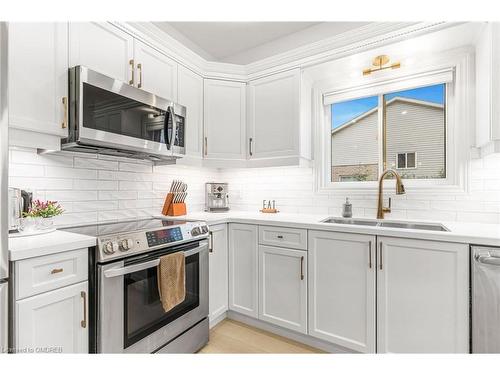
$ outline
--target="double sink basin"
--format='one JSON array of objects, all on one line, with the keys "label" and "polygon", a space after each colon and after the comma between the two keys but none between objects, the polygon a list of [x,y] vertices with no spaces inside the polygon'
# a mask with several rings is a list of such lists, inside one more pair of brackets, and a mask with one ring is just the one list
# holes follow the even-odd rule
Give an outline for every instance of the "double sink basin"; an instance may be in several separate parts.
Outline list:
[{"label": "double sink basin", "polygon": [[447,228],[441,224],[437,223],[416,223],[397,221],[390,221],[372,220],[364,219],[342,218],[331,217],[321,221],[322,223],[339,224],[365,226],[388,228],[397,228],[401,229],[422,230],[433,231],[450,232]]}]

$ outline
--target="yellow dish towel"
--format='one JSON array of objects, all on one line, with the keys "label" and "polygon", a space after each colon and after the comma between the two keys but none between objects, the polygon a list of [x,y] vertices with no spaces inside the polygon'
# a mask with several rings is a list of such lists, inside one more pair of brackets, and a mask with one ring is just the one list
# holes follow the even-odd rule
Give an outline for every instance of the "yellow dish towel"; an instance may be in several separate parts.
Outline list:
[{"label": "yellow dish towel", "polygon": [[158,275],[158,287],[160,299],[161,300],[164,311],[167,312],[185,300],[185,257],[183,251],[161,256],[157,271]]}]

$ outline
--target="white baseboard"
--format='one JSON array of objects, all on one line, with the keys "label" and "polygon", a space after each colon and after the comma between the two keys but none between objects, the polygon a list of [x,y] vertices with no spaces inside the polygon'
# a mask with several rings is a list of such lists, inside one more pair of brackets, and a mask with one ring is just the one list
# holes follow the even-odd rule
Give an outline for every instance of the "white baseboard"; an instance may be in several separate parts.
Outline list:
[{"label": "white baseboard", "polygon": [[330,353],[344,354],[349,353],[358,353],[351,350],[319,339],[283,328],[274,325],[233,311],[227,311],[227,318],[232,319],[251,326],[276,334],[301,343],[324,351]]},{"label": "white baseboard", "polygon": [[227,311],[225,311],[214,317],[210,317],[209,320],[209,327],[210,329],[214,328],[214,327],[225,319],[227,318]]}]

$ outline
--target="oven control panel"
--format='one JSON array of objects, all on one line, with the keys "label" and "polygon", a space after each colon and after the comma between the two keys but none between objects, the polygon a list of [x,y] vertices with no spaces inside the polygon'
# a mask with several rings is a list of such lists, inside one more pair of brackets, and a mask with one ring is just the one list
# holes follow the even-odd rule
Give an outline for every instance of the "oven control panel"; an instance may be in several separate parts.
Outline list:
[{"label": "oven control panel", "polygon": [[117,234],[98,237],[98,261],[102,262],[114,259],[123,258],[135,254],[145,252],[154,248],[165,246],[171,246],[177,243],[184,243],[191,240],[203,239],[208,237],[209,229],[205,222],[195,221],[191,222],[185,222],[180,225],[176,225],[142,231],[134,231],[126,233],[117,233]]},{"label": "oven control panel", "polygon": [[164,244],[181,241],[184,239],[180,227],[174,227],[170,228],[159,230],[148,232],[146,232],[146,236],[147,242],[149,247],[153,247]]}]

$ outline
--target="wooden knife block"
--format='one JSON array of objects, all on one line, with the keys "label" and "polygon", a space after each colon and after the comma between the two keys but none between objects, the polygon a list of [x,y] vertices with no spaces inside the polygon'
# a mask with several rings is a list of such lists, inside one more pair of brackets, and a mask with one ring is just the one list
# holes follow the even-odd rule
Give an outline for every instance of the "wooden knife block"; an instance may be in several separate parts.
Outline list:
[{"label": "wooden knife block", "polygon": [[174,194],[172,193],[168,193],[165,199],[164,205],[162,210],[162,214],[166,216],[179,216],[186,215],[187,211],[185,202],[179,203],[173,203]]}]

